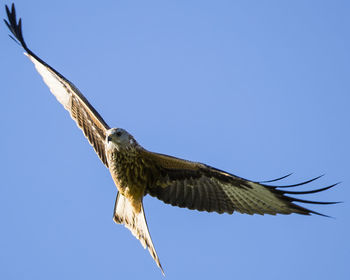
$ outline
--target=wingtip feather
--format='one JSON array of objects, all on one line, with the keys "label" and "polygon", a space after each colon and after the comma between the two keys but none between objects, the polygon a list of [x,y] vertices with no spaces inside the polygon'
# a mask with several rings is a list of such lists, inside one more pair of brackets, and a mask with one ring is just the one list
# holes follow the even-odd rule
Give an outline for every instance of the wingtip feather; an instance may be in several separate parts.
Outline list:
[{"label": "wingtip feather", "polygon": [[261,184],[274,182],[282,180],[292,175],[294,173],[290,173],[288,174],[283,176],[275,179],[264,181],[257,182]]},{"label": "wingtip feather", "polygon": [[290,185],[278,186],[278,188],[284,188],[295,187],[307,184],[319,179],[320,178],[324,176],[324,174],[323,174],[319,176],[318,176],[306,181],[304,181],[300,183]]},{"label": "wingtip feather", "polygon": [[6,12],[8,20],[8,21],[4,19],[4,21],[6,25],[14,36],[15,37],[9,36],[13,39],[19,44],[28,52],[30,52],[23,38],[22,27],[22,20],[20,17],[17,24],[17,19],[15,7],[14,3],[12,3],[11,8],[11,12],[7,5],[5,5]]}]

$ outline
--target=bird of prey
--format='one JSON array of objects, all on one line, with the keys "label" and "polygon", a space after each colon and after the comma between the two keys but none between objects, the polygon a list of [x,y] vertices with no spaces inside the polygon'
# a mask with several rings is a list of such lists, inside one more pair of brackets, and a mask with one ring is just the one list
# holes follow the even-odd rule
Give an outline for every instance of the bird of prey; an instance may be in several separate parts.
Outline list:
[{"label": "bird of prey", "polygon": [[81,129],[103,163],[109,170],[118,191],[114,209],[113,219],[117,223],[125,225],[150,253],[158,266],[164,273],[154,246],[147,225],[143,205],[143,197],[148,194],[174,206],[184,207],[201,211],[233,214],[234,211],[250,214],[289,214],[294,213],[306,215],[315,214],[324,215],[295,204],[294,202],[314,204],[330,204],[336,202],[318,202],[296,198],[289,195],[308,194],[324,191],[336,185],[308,191],[290,191],[283,188],[288,187],[294,187],[309,183],[319,178],[317,177],[302,183],[286,186],[272,186],[268,184],[282,179],[290,175],[273,180],[262,182],[250,181],[202,163],[189,161],[162,154],[151,152],[142,147],[131,134],[121,128],[110,128],[100,115],[77,88],[72,83],[41,59],[29,49],[24,40],[22,31],[21,18],[17,23],[14,3],[10,9],[6,6],[8,20],[4,20],[12,34],[12,38],[24,48],[26,56],[30,59],[52,93],[68,112],[77,125]]}]

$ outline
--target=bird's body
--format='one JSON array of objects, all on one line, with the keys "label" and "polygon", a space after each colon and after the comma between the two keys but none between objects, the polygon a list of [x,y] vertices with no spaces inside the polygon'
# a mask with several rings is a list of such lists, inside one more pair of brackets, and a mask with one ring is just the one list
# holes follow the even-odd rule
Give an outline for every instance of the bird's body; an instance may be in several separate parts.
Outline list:
[{"label": "bird's body", "polygon": [[132,135],[122,128],[110,128],[107,124],[79,90],[62,75],[33,53],[27,46],[23,38],[21,19],[17,22],[14,4],[11,10],[6,6],[8,21],[4,21],[17,41],[25,50],[28,57],[34,64],[37,70],[50,90],[69,113],[78,126],[82,130],[104,165],[108,168],[118,191],[114,212],[114,221],[125,225],[140,241],[144,247],[148,247],[149,251],[159,267],[163,271],[149,233],[142,203],[144,196],[148,194],[174,206],[184,207],[201,211],[231,214],[236,211],[241,213],[254,214],[287,214],[296,213],[305,215],[314,214],[321,214],[298,205],[293,202],[319,204],[328,204],[332,202],[317,202],[295,198],[288,195],[308,194],[319,192],[332,187],[336,184],[323,188],[309,191],[288,191],[284,188],[293,187],[309,183],[317,179],[318,177],[298,184],[286,186],[272,186],[265,184],[280,180],[286,177],[264,182],[254,182],[204,164],[185,160],[162,154],[151,152],[139,145]]},{"label": "bird's body", "polygon": [[147,163],[143,161],[140,154],[141,146],[137,144],[133,137],[124,130],[118,129],[112,129],[106,133],[113,131],[122,131],[128,139],[126,139],[127,143],[116,143],[112,141],[107,141],[106,148],[106,152],[108,163],[110,173],[121,195],[125,196],[132,204],[133,208],[136,213],[140,212],[141,208],[142,199],[145,194],[146,185],[149,183],[150,171],[147,167]]}]

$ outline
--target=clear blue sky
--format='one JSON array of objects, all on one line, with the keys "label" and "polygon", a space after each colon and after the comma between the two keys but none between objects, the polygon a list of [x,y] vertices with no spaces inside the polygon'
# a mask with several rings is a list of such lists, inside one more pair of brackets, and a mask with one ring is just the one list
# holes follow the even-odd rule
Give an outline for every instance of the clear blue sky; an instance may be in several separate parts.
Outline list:
[{"label": "clear blue sky", "polygon": [[[318,188],[342,181],[336,189],[306,197],[316,200],[346,201],[338,205],[310,207],[336,219],[313,216],[262,216],[209,214],[172,207],[150,197],[145,197],[145,209],[151,234],[168,279],[348,279],[350,254],[350,201],[349,145],[350,141],[350,54],[350,5],[348,1],[70,1],[22,1],[16,1],[17,12],[23,19],[24,36],[31,49],[75,84],[98,110],[109,125],[126,128],[147,149],[205,163],[252,180],[267,180],[294,172],[283,184],[294,183],[325,173],[324,177],[310,186]],[[108,172],[67,113],[51,94],[23,52],[8,36],[7,29],[3,23],[0,29],[1,119],[0,256],[0,279],[163,279],[153,260],[127,229],[111,221],[116,190]],[[6,16],[2,5],[1,17]]]}]

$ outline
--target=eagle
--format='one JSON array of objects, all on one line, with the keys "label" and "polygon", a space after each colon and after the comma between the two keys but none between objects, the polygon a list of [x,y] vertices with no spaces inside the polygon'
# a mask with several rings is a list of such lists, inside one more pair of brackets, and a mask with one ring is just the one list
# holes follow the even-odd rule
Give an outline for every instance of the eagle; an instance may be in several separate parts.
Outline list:
[{"label": "eagle", "polygon": [[281,186],[274,186],[269,184],[283,179],[291,174],[270,181],[258,182],[246,179],[202,163],[190,161],[149,151],[141,146],[130,133],[121,128],[111,128],[78,89],[75,85],[31,51],[25,42],[23,37],[21,17],[17,22],[14,3],[10,9],[5,5],[8,20],[4,20],[13,36],[8,35],[24,48],[25,54],[32,62],[51,92],[69,113],[72,118],[88,140],[103,163],[109,170],[113,180],[118,190],[112,219],[119,224],[124,224],[150,253],[164,275],[164,272],[152,241],[147,224],[143,204],[143,196],[149,195],[157,198],[168,204],[175,206],[202,211],[233,214],[235,212],[250,214],[270,215],[295,213],[305,215],[315,214],[327,216],[294,203],[319,204],[332,204],[338,202],[322,202],[306,200],[294,197],[295,195],[316,193],[332,188],[335,184],[323,188],[306,191],[291,191],[285,188],[300,186],[313,182],[321,176],[297,184]]}]

